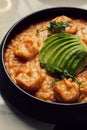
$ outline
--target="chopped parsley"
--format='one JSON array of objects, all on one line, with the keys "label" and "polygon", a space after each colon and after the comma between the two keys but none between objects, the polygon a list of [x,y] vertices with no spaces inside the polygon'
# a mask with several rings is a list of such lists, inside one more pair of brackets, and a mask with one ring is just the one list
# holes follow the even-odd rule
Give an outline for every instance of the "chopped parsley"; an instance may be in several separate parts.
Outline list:
[{"label": "chopped parsley", "polygon": [[56,81],[54,79],[51,83],[50,88],[53,88],[55,85]]},{"label": "chopped parsley", "polygon": [[44,31],[47,30],[52,33],[52,32],[61,33],[59,32],[64,32],[66,27],[68,27],[69,23],[66,21],[67,22],[62,22],[50,21],[50,26],[48,26],[44,29],[41,30],[37,29],[36,32],[39,33]]},{"label": "chopped parsley", "polygon": [[82,83],[81,81],[77,81],[76,79],[76,81],[79,87],[80,85],[81,87]]},{"label": "chopped parsley", "polygon": [[50,24],[49,28],[48,26],[47,29],[50,33],[51,32],[55,31],[58,32],[64,32],[66,27],[68,27],[68,22],[67,21],[65,22],[61,22],[51,21]]}]

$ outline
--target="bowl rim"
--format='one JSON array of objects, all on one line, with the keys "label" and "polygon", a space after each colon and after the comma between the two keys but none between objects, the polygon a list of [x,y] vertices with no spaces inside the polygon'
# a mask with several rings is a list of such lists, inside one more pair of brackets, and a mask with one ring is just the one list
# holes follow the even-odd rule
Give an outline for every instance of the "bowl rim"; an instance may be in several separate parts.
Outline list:
[{"label": "bowl rim", "polygon": [[29,96],[34,99],[47,104],[57,105],[64,106],[69,106],[67,107],[71,106],[75,106],[85,104],[83,105],[87,104],[87,103],[66,103],[56,102],[52,102],[46,101],[42,99],[40,99],[30,94],[17,85],[12,79],[8,73],[4,63],[4,52],[6,43],[8,38],[12,31],[13,30],[14,30],[16,26],[17,26],[24,20],[31,16],[32,18],[32,14],[33,15],[47,11],[52,10],[58,10],[56,9],[60,10],[63,9],[68,10],[66,9],[70,10],[73,9],[74,10],[83,11],[87,13],[87,10],[85,9],[80,8],[76,7],[52,7],[50,8],[42,9],[38,11],[34,11],[33,13],[27,15],[20,19],[16,22],[13,24],[13,25],[8,31],[4,37],[1,43],[0,50],[1,48],[1,58],[3,69],[6,75],[6,76],[8,79],[16,88],[17,89],[28,96]]}]

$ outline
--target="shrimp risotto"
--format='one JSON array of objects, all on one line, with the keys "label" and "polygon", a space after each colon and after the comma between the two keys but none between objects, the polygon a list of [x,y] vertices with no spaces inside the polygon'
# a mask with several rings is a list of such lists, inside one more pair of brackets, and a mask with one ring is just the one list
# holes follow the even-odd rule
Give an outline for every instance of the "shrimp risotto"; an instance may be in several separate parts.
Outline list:
[{"label": "shrimp risotto", "polygon": [[87,21],[84,20],[71,18],[63,15],[50,20],[40,22],[30,26],[26,29],[21,32],[14,37],[7,46],[5,50],[4,56],[4,60],[7,71],[10,76],[15,83],[24,90],[36,97],[43,100],[53,102],[70,103],[87,102],[87,48]]}]

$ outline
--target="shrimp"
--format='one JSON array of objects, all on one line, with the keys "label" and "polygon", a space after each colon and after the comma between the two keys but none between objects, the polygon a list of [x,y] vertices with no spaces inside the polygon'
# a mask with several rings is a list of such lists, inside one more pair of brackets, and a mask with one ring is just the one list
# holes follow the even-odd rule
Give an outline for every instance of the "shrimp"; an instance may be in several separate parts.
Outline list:
[{"label": "shrimp", "polygon": [[78,30],[76,34],[76,35],[82,39],[87,46],[87,23],[83,20],[77,20],[76,22],[78,26]]},{"label": "shrimp", "polygon": [[87,94],[80,94],[79,100],[76,102],[83,103],[87,102]]},{"label": "shrimp", "polygon": [[62,15],[62,16],[57,17],[53,19],[53,21],[60,22],[68,22],[70,24],[68,25],[70,26],[66,27],[65,32],[72,33],[70,34],[74,34],[78,31],[78,27],[76,23],[75,22],[74,23],[72,19],[66,16]]},{"label": "shrimp", "polygon": [[67,22],[65,21],[70,22],[72,21],[72,19],[66,16],[62,15],[63,16],[59,16],[53,19],[52,21],[61,22]]},{"label": "shrimp", "polygon": [[72,21],[73,22],[69,23],[69,25],[65,30],[65,32],[73,34],[77,33],[78,29],[78,27],[76,23]]},{"label": "shrimp", "polygon": [[26,39],[21,42],[19,44],[16,48],[15,50],[15,54],[17,57],[25,60],[28,59],[30,60],[34,58],[38,52],[38,47],[37,43],[33,41],[30,39]]},{"label": "shrimp", "polygon": [[80,37],[84,42],[87,46],[87,28],[85,26],[85,29],[79,30],[76,35]]},{"label": "shrimp", "polygon": [[35,91],[39,89],[41,85],[41,83],[42,83],[44,79],[41,72],[37,69],[39,68],[31,68],[30,66],[29,70],[22,72],[21,72],[17,75],[15,79],[17,84],[22,88],[25,90],[30,91]]},{"label": "shrimp", "polygon": [[78,87],[77,83],[73,82],[71,78],[69,79],[64,78],[66,79],[63,80],[55,83],[57,84],[54,86],[54,90],[55,96],[58,101],[63,102],[69,103],[74,102],[79,98],[79,85]]},{"label": "shrimp", "polygon": [[77,102],[87,102],[87,81],[86,83],[82,83],[82,85],[80,87],[80,94],[79,98]]},{"label": "shrimp", "polygon": [[35,96],[40,99],[48,101],[52,101],[55,102],[56,100],[54,94],[53,88],[51,87],[52,83],[53,80],[54,82],[54,78],[50,77],[52,76],[46,75],[46,78],[42,84],[41,87],[38,92],[36,92]]},{"label": "shrimp", "polygon": [[80,83],[81,81],[80,89],[80,93],[82,93],[87,94],[87,70],[84,71],[77,76],[77,79]]},{"label": "shrimp", "polygon": [[81,82],[82,84],[80,86],[80,96],[78,101],[76,102],[87,102],[87,70],[84,71],[77,76],[77,80]]}]

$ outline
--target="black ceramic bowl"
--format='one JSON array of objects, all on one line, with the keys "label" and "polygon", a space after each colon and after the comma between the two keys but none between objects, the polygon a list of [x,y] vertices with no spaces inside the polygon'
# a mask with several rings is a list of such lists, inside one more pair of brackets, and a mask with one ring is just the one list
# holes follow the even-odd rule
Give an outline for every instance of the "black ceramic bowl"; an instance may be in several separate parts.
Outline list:
[{"label": "black ceramic bowl", "polygon": [[4,51],[7,45],[12,38],[18,33],[25,28],[30,25],[38,22],[41,21],[56,17],[56,16],[61,15],[65,15],[70,17],[79,18],[87,20],[87,10],[80,9],[74,8],[50,8],[52,9],[48,9],[37,12],[30,15],[24,18],[19,21],[8,31],[3,40],[1,44],[0,51],[0,72],[1,70],[0,77],[0,83],[1,91],[8,101],[15,107],[22,112],[26,113],[40,120],[49,122],[54,123],[60,122],[61,123],[74,123],[86,122],[87,120],[87,103],[72,104],[54,103],[43,101],[32,96],[23,90],[12,81],[7,72],[4,63]]}]

